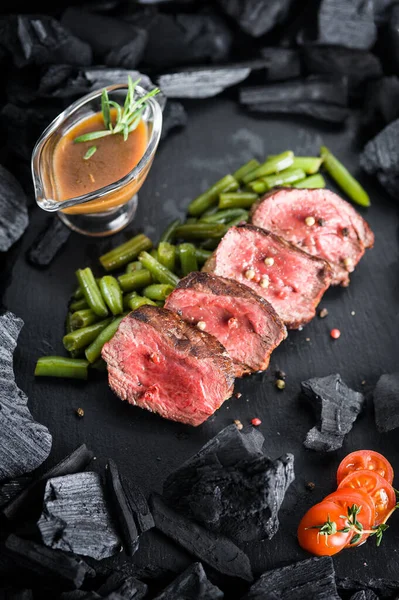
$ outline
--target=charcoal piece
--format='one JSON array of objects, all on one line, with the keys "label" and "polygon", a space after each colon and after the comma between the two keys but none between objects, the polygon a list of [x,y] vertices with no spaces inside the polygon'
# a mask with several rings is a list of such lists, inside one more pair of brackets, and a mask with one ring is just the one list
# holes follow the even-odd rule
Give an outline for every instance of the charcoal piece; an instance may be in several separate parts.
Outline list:
[{"label": "charcoal piece", "polygon": [[302,56],[304,67],[309,74],[317,74],[342,76],[346,76],[348,81],[350,96],[356,98],[362,98],[365,90],[365,86],[367,82],[381,77],[383,73],[381,63],[376,55],[366,51],[328,45],[326,46],[308,45],[304,45],[302,49]]},{"label": "charcoal piece", "polygon": [[365,50],[371,49],[377,38],[377,29],[374,21],[373,0],[322,0],[318,14],[318,43],[323,44],[327,44]]},{"label": "charcoal piece", "polygon": [[383,63],[388,72],[395,74],[398,72],[399,62],[399,4],[394,4],[389,12],[389,17],[386,23],[381,28],[379,39],[379,49],[382,56]]},{"label": "charcoal piece", "polygon": [[170,584],[158,595],[153,600],[174,600],[178,598],[181,600],[216,600],[224,597],[223,592],[209,581],[201,563],[198,562],[193,564],[189,567]]},{"label": "charcoal piece", "polygon": [[19,183],[12,174],[0,164],[0,196],[1,200],[0,205],[0,252],[5,252],[22,236],[28,224],[28,220],[27,201],[25,193]]},{"label": "charcoal piece", "polygon": [[[163,497],[168,504],[189,518],[194,519],[210,530],[228,537],[238,544],[272,537],[278,529],[278,511],[282,503],[287,489],[294,479],[293,456],[288,453],[273,461],[258,450],[245,450],[236,438],[248,438],[233,425],[223,430],[201,450],[167,478],[163,487]],[[263,440],[262,434],[258,432]]]},{"label": "charcoal piece", "polygon": [[98,593],[94,592],[89,592],[81,590],[75,590],[70,592],[66,592],[60,595],[59,600],[99,600],[102,598]]},{"label": "charcoal piece", "polygon": [[49,265],[68,240],[71,234],[71,230],[63,224],[61,220],[56,216],[49,219],[46,226],[39,234],[30,247],[27,252],[27,258],[30,264],[40,267],[45,267]]},{"label": "charcoal piece", "polygon": [[373,397],[376,425],[379,432],[386,432],[395,429],[399,427],[399,373],[383,374],[379,379],[374,390]]},{"label": "charcoal piece", "polygon": [[58,20],[46,15],[29,15],[21,14],[10,17],[10,28],[12,32],[11,43],[8,47],[10,57],[18,69],[28,65],[61,64],[67,64],[83,66],[92,64],[92,52],[90,46],[74,36],[60,24]]},{"label": "charcoal piece", "polygon": [[23,515],[25,518],[28,510],[39,505],[41,509],[45,485],[48,479],[71,474],[84,470],[94,456],[93,452],[87,449],[86,445],[82,444],[58,463],[33,481],[17,495],[11,501],[5,508],[3,512],[7,519],[11,521],[19,519]]},{"label": "charcoal piece", "polygon": [[16,385],[13,367],[13,355],[19,334],[24,322],[9,311],[0,317],[0,371],[1,375],[0,386],[0,480],[11,479],[32,471],[42,464],[50,453],[52,442],[51,434],[46,427],[34,421],[27,405],[28,398]]},{"label": "charcoal piece", "polygon": [[247,78],[252,70],[265,68],[266,62],[264,59],[232,64],[228,66],[208,67],[196,67],[162,75],[158,79],[158,84],[167,98],[203,98],[212,97],[220,93],[225,89],[241,82]]},{"label": "charcoal piece", "polygon": [[23,491],[32,481],[31,477],[27,476],[23,476],[16,479],[12,479],[6,482],[0,486],[0,508],[5,506],[7,504]]},{"label": "charcoal piece", "polygon": [[399,154],[397,142],[399,134],[399,118],[388,125],[370,141],[366,144],[360,158],[360,165],[367,173],[376,175],[380,183],[393,198],[399,200]]},{"label": "charcoal piece", "polygon": [[357,592],[351,596],[349,600],[379,600],[378,596],[371,590],[363,590]]},{"label": "charcoal piece", "polygon": [[125,551],[130,557],[138,550],[139,538],[140,534],[150,529],[155,525],[146,500],[141,491],[122,478],[114,461],[109,459],[107,467],[107,483],[108,489],[112,498],[112,505],[116,518],[119,523]]},{"label": "charcoal piece", "polygon": [[278,105],[280,103],[291,103],[294,111],[296,103],[306,102],[325,103],[342,107],[346,107],[348,102],[347,79],[342,77],[310,77],[306,79],[271,84],[263,86],[249,87],[244,87],[240,89],[239,99],[241,104],[255,104],[259,103],[263,105],[270,103]]},{"label": "charcoal piece", "polygon": [[224,11],[231,17],[236,20],[241,29],[245,32],[254,37],[258,37],[270,31],[277,25],[283,22],[287,16],[290,8],[293,4],[293,0],[247,0],[245,3],[240,0],[219,0],[219,3]]},{"label": "charcoal piece", "polygon": [[169,134],[172,130],[186,126],[188,117],[183,105],[179,102],[173,101],[168,101],[164,109],[163,114],[163,119],[162,128],[161,139],[165,139]]},{"label": "charcoal piece", "polygon": [[70,98],[82,96],[88,92],[90,86],[83,69],[77,69],[76,67],[68,65],[50,65],[42,71],[38,88],[37,95],[40,98]]},{"label": "charcoal piece", "polygon": [[104,597],[108,598],[112,594],[116,594],[123,598],[123,600],[140,600],[145,597],[148,589],[148,586],[132,576],[126,577],[118,573],[114,573],[107,580],[97,591],[100,597]]},{"label": "charcoal piece", "polygon": [[28,589],[4,588],[6,589],[0,589],[0,600],[33,600],[33,595],[32,590]]},{"label": "charcoal piece", "polygon": [[100,478],[96,472],[85,472],[49,479],[46,484],[42,514],[37,524],[44,544],[52,548],[92,557],[98,560],[111,556],[120,551],[120,541],[112,523],[106,504]]},{"label": "charcoal piece", "polygon": [[12,559],[15,567],[29,571],[34,575],[44,579],[49,583],[55,583],[58,589],[73,589],[81,587],[86,577],[93,577],[96,573],[90,566],[81,559],[70,555],[60,551],[56,551],[28,540],[22,539],[12,533],[6,538],[4,554]]},{"label": "charcoal piece", "polygon": [[332,104],[315,102],[298,102],[292,103],[275,102],[273,103],[261,103],[249,104],[245,106],[247,110],[255,113],[272,114],[280,114],[303,115],[323,122],[341,124],[345,122],[349,115],[349,110]]},{"label": "charcoal piece", "polygon": [[366,138],[369,139],[374,136],[384,127],[391,122],[399,118],[399,78],[396,76],[387,76],[369,83],[364,101],[361,122],[361,127]]},{"label": "charcoal piece", "polygon": [[242,600],[262,600],[266,598],[272,600],[314,600],[340,600],[335,582],[335,574],[333,562],[331,557],[314,557],[284,567],[265,572],[251,587],[248,593]]},{"label": "charcoal piece", "polygon": [[265,47],[260,50],[261,56],[267,60],[267,66],[266,81],[282,81],[295,78],[300,77],[301,73],[301,63],[299,51],[297,49],[277,47]]},{"label": "charcoal piece", "polygon": [[342,381],[340,374],[333,374],[320,378],[314,378],[301,382],[301,391],[313,407],[316,413],[318,422],[316,426],[310,430],[304,443],[305,447],[320,451],[332,451],[341,447],[345,436],[352,428],[353,424],[363,408],[364,400],[364,395],[351,389]]},{"label": "charcoal piece", "polygon": [[382,578],[368,578],[366,581],[349,578],[338,578],[336,580],[338,591],[351,591],[352,593],[356,591],[372,591],[379,597],[387,597],[391,598],[394,594],[398,595],[399,589],[399,580],[390,580]]},{"label": "charcoal piece", "polygon": [[253,580],[250,563],[247,555],[242,551],[230,540],[222,536],[209,531],[168,507],[162,500],[160,496],[153,494],[151,498],[151,506],[156,528],[203,562],[209,565],[222,574],[243,579],[247,581]]}]

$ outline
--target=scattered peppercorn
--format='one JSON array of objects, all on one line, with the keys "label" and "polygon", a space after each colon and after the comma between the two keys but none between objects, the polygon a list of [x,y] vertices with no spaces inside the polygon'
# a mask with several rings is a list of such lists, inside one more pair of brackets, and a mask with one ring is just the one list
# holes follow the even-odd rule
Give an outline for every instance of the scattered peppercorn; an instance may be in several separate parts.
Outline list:
[{"label": "scattered peppercorn", "polygon": [[308,226],[312,226],[314,225],[316,221],[314,217],[310,216],[305,218],[305,224]]},{"label": "scattered peppercorn", "polygon": [[285,387],[285,381],[282,379],[277,379],[275,383],[276,387],[281,390],[283,390]]},{"label": "scattered peppercorn", "polygon": [[330,335],[333,339],[337,339],[339,338],[341,334],[340,330],[335,328],[330,331]]},{"label": "scattered peppercorn", "polygon": [[265,265],[269,266],[273,266],[274,264],[274,258],[272,257],[266,257],[264,260]]},{"label": "scattered peppercorn", "polygon": [[264,275],[261,280],[260,282],[260,286],[265,289],[269,287],[269,282],[270,284],[269,277],[266,275]]},{"label": "scattered peppercorn", "polygon": [[84,412],[83,408],[77,408],[75,412],[78,417],[82,418],[84,416]]},{"label": "scattered peppercorn", "polygon": [[322,308],[319,312],[318,316],[321,318],[325,318],[328,314],[328,310],[326,308]]},{"label": "scattered peppercorn", "polygon": [[238,430],[242,430],[243,429],[243,425],[241,421],[237,419],[235,421],[234,419],[234,424],[235,424]]},{"label": "scattered peppercorn", "polygon": [[305,484],[305,488],[310,491],[313,491],[315,488],[316,487],[314,482],[308,482]]},{"label": "scattered peppercorn", "polygon": [[341,232],[344,237],[347,237],[349,234],[349,229],[347,227],[343,227],[345,228],[342,228]]},{"label": "scattered peppercorn", "polygon": [[277,379],[282,379],[283,381],[286,377],[286,373],[283,371],[278,369],[275,371],[275,375]]},{"label": "scattered peppercorn", "polygon": [[258,426],[263,422],[258,418],[254,418],[251,420],[251,424],[254,426]]},{"label": "scattered peppercorn", "polygon": [[318,225],[321,226],[325,226],[326,222],[326,220],[322,218],[319,218],[317,221]]},{"label": "scattered peppercorn", "polygon": [[197,324],[197,328],[201,330],[202,331],[206,329],[206,323],[203,321],[198,321]]},{"label": "scattered peppercorn", "polygon": [[235,397],[238,399],[242,397],[242,393],[241,392],[237,392],[236,394],[235,392]]},{"label": "scattered peppercorn", "polygon": [[252,269],[247,269],[244,273],[245,278],[249,280],[252,280],[255,276],[255,271]]}]

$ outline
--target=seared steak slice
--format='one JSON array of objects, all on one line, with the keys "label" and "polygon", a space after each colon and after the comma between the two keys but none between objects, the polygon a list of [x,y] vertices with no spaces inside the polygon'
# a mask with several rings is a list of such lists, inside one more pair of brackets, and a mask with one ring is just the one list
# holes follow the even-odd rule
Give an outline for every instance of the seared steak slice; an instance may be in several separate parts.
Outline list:
[{"label": "seared steak slice", "polygon": [[355,209],[347,202],[331,191],[324,189],[306,189],[282,188],[269,193],[251,210],[251,220],[252,224],[273,232],[300,248],[311,254],[328,261],[333,270],[332,284],[345,286],[349,285],[349,273],[353,271],[366,249],[372,247],[374,242],[374,236],[367,223]]},{"label": "seared steak slice", "polygon": [[248,225],[230,228],[221,240],[212,257],[205,263],[203,270],[225,277],[233,279],[250,287],[271,304],[288,328],[295,329],[311,320],[315,315],[316,307],[331,281],[331,268],[327,262],[317,258],[297,248],[280,237],[266,230]]},{"label": "seared steak slice", "polygon": [[116,333],[110,341],[103,346],[102,357],[107,363],[109,385],[120,398],[172,420],[178,421],[196,426],[202,423],[219,408],[224,401],[232,395],[234,376],[233,364],[224,347],[212,336],[188,324],[173,312],[154,306],[144,306],[132,312],[122,320]]},{"label": "seared steak slice", "polygon": [[270,354],[287,335],[285,326],[271,305],[248,287],[233,280],[202,272],[193,272],[180,281],[176,289],[168,297],[164,307],[174,311],[186,321],[203,329],[217,338],[226,349],[235,364],[235,373],[238,378],[245,373],[267,369],[269,362]]}]

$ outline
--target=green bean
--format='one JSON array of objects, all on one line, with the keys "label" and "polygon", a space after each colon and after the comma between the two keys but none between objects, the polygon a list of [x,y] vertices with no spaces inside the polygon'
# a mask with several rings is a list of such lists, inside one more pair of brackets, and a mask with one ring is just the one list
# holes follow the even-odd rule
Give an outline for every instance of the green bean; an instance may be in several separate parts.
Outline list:
[{"label": "green bean", "polygon": [[112,320],[112,318],[108,318],[83,328],[79,329],[67,334],[63,337],[63,344],[66,350],[70,351],[69,352],[78,350],[84,348],[90,344],[97,336]]},{"label": "green bean", "polygon": [[268,190],[268,187],[266,183],[263,179],[259,179],[248,183],[247,186],[251,191],[259,195],[262,194]]},{"label": "green bean", "polygon": [[371,203],[367,193],[357,180],[353,177],[340,161],[331,153],[327,147],[323,146],[321,148],[321,158],[322,156],[324,166],[329,175],[333,178],[342,190],[350,197],[352,201],[364,207],[368,207]]},{"label": "green bean", "polygon": [[195,249],[196,255],[197,260],[200,265],[204,264],[212,254],[213,253],[209,250],[204,250],[206,249],[196,247]]},{"label": "green bean", "polygon": [[110,324],[102,330],[94,340],[85,350],[85,354],[86,358],[90,363],[94,363],[101,355],[101,351],[105,343],[109,341],[113,336],[116,332],[118,328],[121,321],[126,315],[122,315],[112,320]]},{"label": "green bean", "polygon": [[221,192],[228,191],[234,191],[238,189],[239,185],[235,178],[230,173],[218,181],[210,188],[190,203],[188,207],[188,214],[196,217],[200,215],[217,202],[218,197]]},{"label": "green bean", "polygon": [[143,268],[140,262],[141,261],[134,261],[127,264],[125,272],[128,273],[135,271],[140,270]]},{"label": "green bean", "polygon": [[144,250],[148,250],[152,248],[152,243],[150,239],[143,234],[139,234],[131,239],[127,242],[113,249],[99,258],[100,262],[106,271],[115,270],[136,259],[140,252]]},{"label": "green bean", "polygon": [[174,286],[167,284],[152,284],[143,289],[142,293],[144,297],[148,298],[155,301],[164,301],[169,294],[174,290]]},{"label": "green bean", "polygon": [[124,292],[128,292],[140,289],[152,283],[152,277],[150,272],[144,267],[143,269],[129,273],[123,274],[118,277],[118,281],[121,288]]},{"label": "green bean", "polygon": [[121,289],[115,277],[108,275],[105,276],[100,279],[100,288],[102,296],[105,302],[113,315],[118,315],[123,312],[122,293]]},{"label": "green bean", "polygon": [[134,297],[138,296],[138,294],[135,290],[131,292],[123,295],[123,306],[125,310],[129,309],[130,307],[130,300]]},{"label": "green bean", "polygon": [[233,173],[233,177],[239,182],[242,182],[243,178],[252,171],[260,165],[259,161],[255,159],[252,159],[243,165]]},{"label": "green bean", "polygon": [[69,305],[69,308],[71,312],[75,312],[81,310],[89,308],[89,306],[85,298],[84,297],[80,299],[73,302]]},{"label": "green bean", "polygon": [[197,218],[193,217],[188,217],[185,221],[186,225],[187,223],[192,224],[197,222]]},{"label": "green bean", "polygon": [[209,238],[201,242],[201,249],[209,250],[213,250],[217,247],[219,243],[219,239],[211,238]]},{"label": "green bean", "polygon": [[158,252],[156,248],[153,248],[150,252],[151,256],[157,260],[158,260]]},{"label": "green bean", "polygon": [[244,211],[242,212],[245,213],[240,216],[238,216],[230,221],[227,225],[228,228],[239,225],[241,223],[247,222],[248,220],[249,215],[248,211]]},{"label": "green bean", "polygon": [[88,375],[88,360],[76,359],[60,356],[43,356],[38,359],[36,365],[34,374],[36,376],[60,377],[64,378],[87,379]]},{"label": "green bean", "polygon": [[76,275],[83,292],[88,305],[98,316],[103,317],[108,316],[108,310],[101,295],[100,290],[91,269],[88,267],[84,269],[79,269],[76,271]]},{"label": "green bean", "polygon": [[74,291],[72,295],[72,297],[76,300],[78,300],[84,297],[82,288],[79,286],[77,286],[77,287]]},{"label": "green bean", "polygon": [[315,174],[292,184],[292,187],[300,189],[307,188],[307,189],[322,188],[326,188],[326,183],[324,177],[320,174]]},{"label": "green bean", "polygon": [[[294,156],[294,160],[291,166],[293,168],[299,168],[303,170],[307,174],[314,174],[318,172],[323,161],[323,159],[319,157],[307,156]],[[276,155],[269,155],[268,158],[269,159],[275,158]]]},{"label": "green bean", "polygon": [[219,209],[233,209],[238,208],[246,209],[251,207],[258,198],[258,196],[256,193],[244,192],[238,192],[234,193],[223,193],[219,195]]},{"label": "green bean", "polygon": [[159,282],[176,286],[179,281],[179,278],[167,268],[155,259],[147,252],[143,251],[139,256],[140,260],[145,268],[149,270],[154,280]]},{"label": "green bean", "polygon": [[85,356],[84,353],[84,348],[80,349],[69,351],[69,354],[71,358],[81,358]]},{"label": "green bean", "polygon": [[[207,210],[202,213],[201,218],[211,215],[215,214],[219,210],[217,205],[213,205]],[[188,219],[184,222],[186,223],[189,221]],[[197,222],[196,218],[195,221],[196,222]]]},{"label": "green bean", "polygon": [[305,172],[301,169],[291,169],[291,168],[283,171],[274,175],[266,176],[261,179],[267,184],[267,189],[269,190],[276,186],[283,186],[287,184],[302,180],[306,178]]},{"label": "green bean", "polygon": [[160,242],[158,248],[158,261],[167,268],[174,273],[176,261],[176,247],[168,242]]},{"label": "green bean", "polygon": [[82,309],[82,310],[74,312],[71,317],[71,331],[84,327],[88,326],[99,321],[100,317],[90,309]]},{"label": "green bean", "polygon": [[220,210],[216,213],[205,218],[201,218],[201,222],[212,223],[221,223],[225,224],[234,219],[240,216],[246,212],[245,210],[238,208],[234,208],[232,209],[228,209]]},{"label": "green bean", "polygon": [[169,242],[173,241],[174,237],[174,234],[175,230],[181,223],[180,219],[176,219],[168,225],[168,226],[162,234],[160,238],[160,242]]},{"label": "green bean", "polygon": [[221,238],[226,231],[225,225],[216,223],[210,223],[212,224],[204,223],[195,223],[197,224],[180,225],[176,230],[176,237],[187,240],[197,239],[216,238]]},{"label": "green bean", "polygon": [[258,167],[243,177],[243,182],[248,183],[255,180],[268,175],[279,172],[289,167],[293,164],[294,156],[293,151],[287,151],[267,160],[262,164]]},{"label": "green bean", "polygon": [[72,313],[68,311],[65,322],[65,332],[66,334],[71,332],[72,330],[72,325],[71,321]]},{"label": "green bean", "polygon": [[189,273],[193,271],[198,271],[198,262],[196,256],[196,250],[194,245],[189,243],[184,243],[179,245],[179,255],[183,276],[185,276]]},{"label": "green bean", "polygon": [[131,310],[135,310],[140,307],[144,305],[148,305],[157,306],[156,302],[155,302],[148,298],[137,295],[137,296],[132,298],[130,302],[130,306]]}]

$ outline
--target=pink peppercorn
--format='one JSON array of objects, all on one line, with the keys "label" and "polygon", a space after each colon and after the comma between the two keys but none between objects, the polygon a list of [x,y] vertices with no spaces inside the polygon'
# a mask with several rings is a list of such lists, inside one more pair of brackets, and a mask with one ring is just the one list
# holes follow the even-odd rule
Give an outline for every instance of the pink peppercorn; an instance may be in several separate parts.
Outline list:
[{"label": "pink peppercorn", "polygon": [[251,424],[254,426],[258,426],[263,422],[258,418],[254,418],[251,420]]},{"label": "pink peppercorn", "polygon": [[330,336],[334,339],[338,339],[340,337],[341,333],[339,329],[332,329],[330,332]]}]

